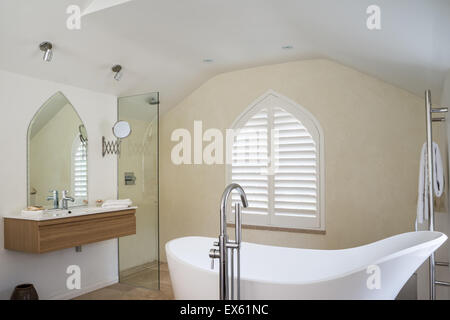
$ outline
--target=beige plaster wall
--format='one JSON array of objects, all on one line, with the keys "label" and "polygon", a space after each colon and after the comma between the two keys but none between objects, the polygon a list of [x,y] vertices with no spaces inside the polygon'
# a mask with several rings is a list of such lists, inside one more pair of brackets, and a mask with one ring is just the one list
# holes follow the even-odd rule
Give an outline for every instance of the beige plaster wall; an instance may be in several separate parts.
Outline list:
[{"label": "beige plaster wall", "polygon": [[420,148],[424,140],[424,122],[423,99],[387,83],[329,60],[303,60],[236,71],[219,75],[209,80],[161,118],[160,151],[160,222],[161,256],[165,260],[164,244],[170,239],[190,235],[217,236],[219,225],[219,201],[225,185],[225,167],[221,165],[173,165],[170,157],[171,149],[177,143],[170,140],[172,131],[178,128],[186,128],[192,132],[194,120],[203,120],[203,130],[210,128],[226,129],[257,98],[271,89],[293,100],[311,112],[321,124],[325,139],[325,185],[326,235],[301,233],[249,230],[243,230],[244,241],[294,247],[331,249],[351,247],[375,241],[395,234],[412,230],[414,225]]}]

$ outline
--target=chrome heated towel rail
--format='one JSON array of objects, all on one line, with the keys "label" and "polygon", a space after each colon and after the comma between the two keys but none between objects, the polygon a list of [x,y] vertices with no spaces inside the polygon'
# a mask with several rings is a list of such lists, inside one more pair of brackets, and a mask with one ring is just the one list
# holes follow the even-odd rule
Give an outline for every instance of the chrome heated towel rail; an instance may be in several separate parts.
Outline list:
[{"label": "chrome heated towel rail", "polygon": [[[434,192],[433,188],[434,182],[433,158],[432,145],[433,141],[432,128],[432,122],[444,122],[446,117],[432,117],[433,113],[448,113],[448,107],[437,107],[433,108],[431,100],[431,93],[429,89],[425,93],[426,122],[427,164],[427,176],[426,186],[428,195],[429,217],[429,230],[434,232]],[[450,286],[450,282],[440,281],[436,281],[435,276],[436,266],[448,266],[449,262],[436,262],[434,253],[433,252],[429,259],[429,270],[430,292],[430,300],[436,300],[436,285],[446,286]],[[416,224],[416,231],[417,229],[417,222]]]}]

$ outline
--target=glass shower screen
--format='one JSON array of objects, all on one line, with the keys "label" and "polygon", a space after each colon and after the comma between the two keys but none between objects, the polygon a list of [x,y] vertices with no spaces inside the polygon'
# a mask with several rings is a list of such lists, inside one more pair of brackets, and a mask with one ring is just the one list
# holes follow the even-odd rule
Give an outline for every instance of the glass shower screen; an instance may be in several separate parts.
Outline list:
[{"label": "glass shower screen", "polygon": [[118,199],[129,199],[133,200],[133,205],[138,207],[136,214],[136,235],[119,238],[119,274],[120,282],[134,286],[143,287],[151,289],[159,289],[159,263],[158,192],[159,188],[158,171],[159,97],[158,92],[128,97],[118,98],[118,120],[127,121],[131,126],[131,134],[121,141],[121,151],[118,157]]}]

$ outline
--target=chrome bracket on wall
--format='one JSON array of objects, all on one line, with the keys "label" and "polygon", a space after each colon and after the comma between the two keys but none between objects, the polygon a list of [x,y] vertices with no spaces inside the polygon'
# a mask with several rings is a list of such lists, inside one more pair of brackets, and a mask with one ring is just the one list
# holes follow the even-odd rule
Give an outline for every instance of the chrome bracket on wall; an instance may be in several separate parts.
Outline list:
[{"label": "chrome bracket on wall", "polygon": [[111,141],[107,141],[105,137],[103,135],[102,140],[102,155],[104,158],[106,154],[116,154],[120,155],[120,150],[121,140]]}]

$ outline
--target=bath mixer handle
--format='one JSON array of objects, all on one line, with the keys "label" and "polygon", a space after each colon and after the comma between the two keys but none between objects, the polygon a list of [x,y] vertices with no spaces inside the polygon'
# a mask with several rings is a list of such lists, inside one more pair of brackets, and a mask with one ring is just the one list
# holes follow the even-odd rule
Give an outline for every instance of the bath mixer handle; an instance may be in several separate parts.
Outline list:
[{"label": "bath mixer handle", "polygon": [[211,250],[210,248],[209,256],[211,259],[211,267],[212,271],[214,269],[214,265],[215,259],[221,258],[220,257],[220,253],[218,249],[216,249],[212,248]]}]

